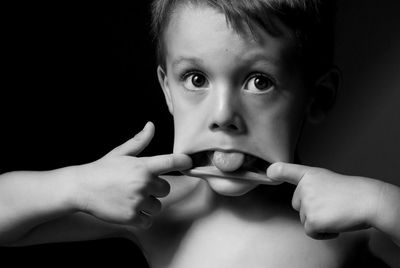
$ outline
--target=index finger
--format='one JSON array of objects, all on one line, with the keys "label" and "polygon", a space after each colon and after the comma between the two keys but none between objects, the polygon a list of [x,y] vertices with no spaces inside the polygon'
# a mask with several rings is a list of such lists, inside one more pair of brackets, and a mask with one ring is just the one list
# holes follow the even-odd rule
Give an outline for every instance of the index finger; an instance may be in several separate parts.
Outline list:
[{"label": "index finger", "polygon": [[147,167],[148,167],[151,173],[158,175],[166,173],[173,171],[180,171],[188,169],[192,167],[192,161],[190,157],[184,154],[169,154],[165,155],[161,155],[150,157],[145,157]]},{"label": "index finger", "polygon": [[282,181],[297,185],[301,180],[310,167],[302,165],[287,163],[280,162],[276,162],[269,166],[267,170],[267,176],[272,179],[278,181]]}]

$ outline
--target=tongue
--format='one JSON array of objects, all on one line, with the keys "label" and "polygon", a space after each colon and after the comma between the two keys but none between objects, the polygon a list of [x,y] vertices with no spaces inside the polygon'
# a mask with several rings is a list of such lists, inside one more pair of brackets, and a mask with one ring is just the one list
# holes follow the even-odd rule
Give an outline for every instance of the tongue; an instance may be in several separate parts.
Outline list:
[{"label": "tongue", "polygon": [[244,161],[244,155],[243,153],[233,152],[227,152],[215,151],[212,157],[212,163],[220,170],[224,172],[232,172],[236,170],[241,167]]}]

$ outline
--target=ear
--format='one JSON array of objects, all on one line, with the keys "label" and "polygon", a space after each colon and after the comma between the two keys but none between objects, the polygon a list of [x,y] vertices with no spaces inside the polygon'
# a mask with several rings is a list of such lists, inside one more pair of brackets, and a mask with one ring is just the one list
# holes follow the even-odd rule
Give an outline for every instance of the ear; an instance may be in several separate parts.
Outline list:
[{"label": "ear", "polygon": [[333,106],[336,99],[337,92],[340,86],[342,78],[342,75],[340,71],[337,67],[333,67],[318,79],[314,85],[313,92],[307,109],[308,111],[307,113],[308,121],[312,123],[320,123],[324,121],[329,111]]},{"label": "ear", "polygon": [[169,87],[167,76],[165,72],[161,66],[159,65],[157,68],[157,73],[159,82],[164,94],[166,102],[167,105],[170,113],[173,114],[173,107],[172,103],[171,94]]}]

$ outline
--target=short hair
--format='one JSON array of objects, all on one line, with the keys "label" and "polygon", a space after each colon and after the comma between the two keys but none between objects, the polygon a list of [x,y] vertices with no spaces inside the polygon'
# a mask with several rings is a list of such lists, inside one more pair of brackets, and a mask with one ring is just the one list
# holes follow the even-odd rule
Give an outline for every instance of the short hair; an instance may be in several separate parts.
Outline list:
[{"label": "short hair", "polygon": [[283,34],[274,22],[274,18],[276,18],[292,31],[298,50],[297,54],[300,66],[303,68],[307,77],[314,79],[332,66],[334,53],[334,26],[336,6],[334,0],[224,0],[153,0],[152,5],[152,31],[156,44],[157,61],[165,70],[165,58],[164,33],[174,9],[181,4],[206,4],[221,11],[225,16],[228,24],[234,29],[240,33],[244,33],[244,26],[251,30],[254,25],[258,25],[273,36],[278,36]]}]

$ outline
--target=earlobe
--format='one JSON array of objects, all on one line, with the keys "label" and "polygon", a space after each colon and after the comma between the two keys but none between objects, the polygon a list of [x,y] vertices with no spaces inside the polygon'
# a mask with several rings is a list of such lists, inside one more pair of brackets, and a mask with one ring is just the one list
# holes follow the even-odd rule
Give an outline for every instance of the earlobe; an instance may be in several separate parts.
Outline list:
[{"label": "earlobe", "polygon": [[334,104],[336,99],[337,92],[340,86],[342,78],[341,72],[337,67],[333,67],[318,79],[314,85],[313,92],[307,108],[308,118],[309,123],[321,123],[326,118],[327,114]]},{"label": "earlobe", "polygon": [[158,66],[157,69],[157,73],[159,82],[164,94],[166,102],[167,105],[170,113],[173,114],[173,107],[172,102],[171,95],[168,82],[166,73],[165,72],[161,66]]}]

